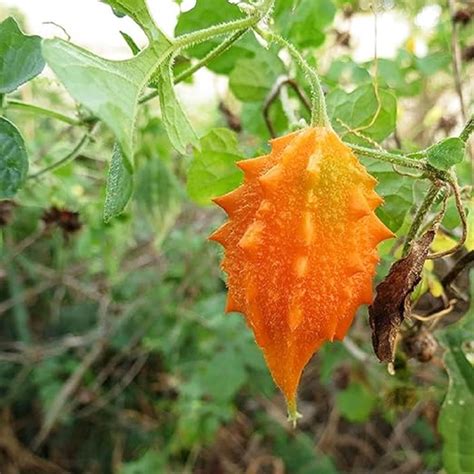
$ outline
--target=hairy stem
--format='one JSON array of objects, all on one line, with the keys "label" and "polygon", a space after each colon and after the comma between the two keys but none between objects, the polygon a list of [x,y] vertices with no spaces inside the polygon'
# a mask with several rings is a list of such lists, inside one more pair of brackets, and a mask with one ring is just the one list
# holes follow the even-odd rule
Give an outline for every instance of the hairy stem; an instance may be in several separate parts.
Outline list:
[{"label": "hairy stem", "polygon": [[414,219],[405,239],[402,255],[404,258],[408,253],[412,243],[415,239],[419,230],[422,225],[425,218],[428,213],[433,205],[437,197],[441,187],[441,183],[437,182],[433,182],[428,192],[416,213]]},{"label": "hairy stem", "polygon": [[183,81],[190,77],[192,74],[210,62],[224,52],[234,43],[244,35],[248,30],[247,28],[238,31],[231,35],[221,43],[217,47],[212,50],[203,58],[185,70],[175,77],[175,84]]},{"label": "hairy stem", "polygon": [[282,95],[285,90],[282,87],[286,85],[292,87],[302,104],[311,112],[311,105],[309,100],[305,95],[303,91],[295,80],[281,75],[277,80],[264,102],[264,107],[263,111],[264,119],[271,137],[276,138],[276,131],[270,116],[270,110],[272,105],[280,95],[282,100],[282,104],[290,122],[296,123],[297,120],[288,117],[293,114],[293,111],[287,111],[284,102]]},{"label": "hairy stem", "polygon": [[474,131],[474,116],[471,116],[471,117],[466,124],[464,128],[460,134],[459,137],[462,141],[466,143],[469,140],[470,136]]},{"label": "hairy stem", "polygon": [[392,164],[423,171],[428,171],[428,168],[425,162],[417,160],[412,159],[405,156],[361,146],[350,143],[346,143],[352,150],[357,155],[376,159],[380,161],[388,162]]},{"label": "hairy stem", "polygon": [[78,126],[85,125],[81,121],[69,116],[56,111],[41,107],[34,104],[27,103],[20,100],[8,99],[6,103],[7,108],[20,110],[34,114],[52,118],[74,126]]},{"label": "hairy stem", "polygon": [[287,49],[298,65],[302,69],[306,76],[310,85],[311,91],[311,119],[312,125],[321,126],[331,126],[327,115],[326,104],[324,93],[319,77],[315,70],[307,62],[295,46],[279,35],[272,32],[264,31],[259,28],[255,28],[255,30],[263,38],[269,41],[273,41],[278,44]]},{"label": "hairy stem", "polygon": [[200,43],[204,42],[215,37],[224,35],[253,27],[268,14],[274,3],[274,0],[264,0],[259,8],[255,10],[252,14],[245,18],[217,25],[212,26],[208,28],[185,34],[178,37],[172,43],[175,51]]},{"label": "hairy stem", "polygon": [[81,139],[74,148],[66,155],[62,158],[57,161],[33,174],[29,175],[27,179],[35,179],[66,164],[75,159],[84,147],[90,140],[95,129],[98,124],[94,124],[91,128]]},{"label": "hairy stem", "polygon": [[[203,58],[198,61],[187,69],[182,72],[174,78],[174,84],[177,84],[185,80],[198,70],[205,66],[225,51],[244,34],[249,30],[247,29],[243,29],[231,35],[225,40],[212,50]],[[148,102],[159,95],[159,91],[154,91],[142,97],[139,102],[141,104]]]},{"label": "hairy stem", "polygon": [[456,207],[461,221],[462,227],[462,234],[460,239],[458,243],[452,248],[448,250],[428,255],[428,258],[435,259],[447,256],[452,254],[456,252],[461,249],[464,245],[467,239],[468,227],[467,216],[462,202],[461,193],[457,180],[456,176],[452,174],[448,177],[448,182],[453,192],[455,200]]}]

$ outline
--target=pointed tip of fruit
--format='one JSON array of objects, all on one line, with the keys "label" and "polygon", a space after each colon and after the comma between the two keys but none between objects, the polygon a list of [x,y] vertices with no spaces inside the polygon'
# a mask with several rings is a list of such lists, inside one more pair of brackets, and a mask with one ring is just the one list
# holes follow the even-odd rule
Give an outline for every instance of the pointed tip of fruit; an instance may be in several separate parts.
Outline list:
[{"label": "pointed tip of fruit", "polygon": [[372,227],[372,231],[377,243],[396,237],[396,235],[384,224],[378,219],[373,223]]},{"label": "pointed tip of fruit", "polygon": [[233,212],[238,206],[239,199],[241,198],[242,192],[242,187],[239,187],[226,194],[213,198],[212,201],[217,205],[223,209],[230,217]]},{"label": "pointed tip of fruit", "polygon": [[228,234],[228,222],[227,222],[212,233],[208,236],[208,240],[216,242],[224,246],[225,245]]},{"label": "pointed tip of fruit", "polygon": [[352,217],[356,219],[360,219],[365,217],[371,214],[372,210],[366,198],[360,189],[356,188],[350,195],[349,206],[349,212]]},{"label": "pointed tip of fruit", "polygon": [[281,165],[276,165],[269,170],[263,175],[258,178],[259,181],[264,191],[269,192],[267,193],[272,193],[279,189],[283,175],[283,170]]},{"label": "pointed tip of fruit", "polygon": [[287,401],[287,403],[288,421],[292,424],[293,428],[296,428],[298,420],[302,418],[302,414],[297,411],[297,406],[296,401],[297,400],[294,399]]},{"label": "pointed tip of fruit", "polygon": [[300,130],[296,130],[296,131],[286,135],[279,137],[274,138],[270,140],[270,143],[272,154],[281,154],[292,140],[300,133]]},{"label": "pointed tip of fruit", "polygon": [[257,158],[242,160],[236,162],[236,166],[241,169],[248,178],[258,177],[264,168],[268,158],[267,156],[262,156]]}]

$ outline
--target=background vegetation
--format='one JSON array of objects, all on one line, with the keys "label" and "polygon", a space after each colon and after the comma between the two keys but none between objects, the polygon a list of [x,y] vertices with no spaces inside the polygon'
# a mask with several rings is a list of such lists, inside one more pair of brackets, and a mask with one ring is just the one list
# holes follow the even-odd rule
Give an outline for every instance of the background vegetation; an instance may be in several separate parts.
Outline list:
[{"label": "background vegetation", "polygon": [[[30,167],[11,174],[3,164],[0,175],[1,264],[0,269],[0,472],[5,473],[188,473],[362,473],[474,472],[469,450],[474,441],[472,316],[462,318],[469,305],[468,265],[473,262],[473,235],[455,255],[425,263],[422,281],[413,295],[414,315],[404,323],[393,375],[374,357],[366,308],[361,309],[345,343],[327,344],[306,367],[299,396],[303,418],[295,430],[287,423],[284,401],[276,390],[252,336],[239,314],[224,315],[225,283],[219,269],[220,249],[205,238],[225,217],[210,205],[210,198],[234,188],[242,179],[233,162],[265,152],[270,134],[284,134],[309,114],[299,95],[309,96],[306,80],[285,51],[275,44],[266,50],[250,31],[206,67],[229,86],[216,92],[217,101],[202,109],[183,102],[200,139],[200,150],[179,147],[179,133],[173,135],[157,100],[153,79],[137,116],[133,195],[124,212],[120,212],[132,192],[111,128],[93,118],[88,108],[72,101],[62,84],[50,72],[13,87],[10,72],[21,70],[26,80],[40,72],[44,60],[33,42],[20,49],[29,59],[7,53],[25,39],[10,19],[0,24],[0,93],[3,117],[16,124],[25,140]],[[473,6],[463,2],[378,2],[372,10],[364,2],[335,0],[277,0],[272,27],[294,43],[321,75],[332,124],[345,140],[367,146],[411,153],[462,132],[472,107]],[[378,191],[386,200],[378,215],[399,237],[382,245],[378,281],[401,254],[401,245],[430,183],[387,163],[364,157],[364,163],[379,180]],[[409,27],[410,35],[393,58],[354,62],[351,23],[389,13]],[[176,36],[243,16],[238,7],[222,0],[198,0],[194,8],[179,15]],[[441,252],[454,246],[463,231],[452,195],[432,250]],[[220,38],[183,50],[172,65],[175,79],[222,42]],[[463,161],[452,160],[466,207],[470,199],[471,173],[469,147]],[[0,152],[7,156],[7,138],[14,136],[3,122],[0,132]],[[431,12],[435,21],[431,28],[420,28],[421,18]],[[428,223],[441,208],[442,195],[426,217]],[[177,89],[179,94],[193,85],[190,75]],[[118,173],[107,171],[113,154]],[[16,21],[26,29],[20,12],[13,13]],[[12,13],[0,6],[0,21]],[[124,39],[135,51],[136,43],[124,34]],[[50,50],[48,62],[57,65]]]}]

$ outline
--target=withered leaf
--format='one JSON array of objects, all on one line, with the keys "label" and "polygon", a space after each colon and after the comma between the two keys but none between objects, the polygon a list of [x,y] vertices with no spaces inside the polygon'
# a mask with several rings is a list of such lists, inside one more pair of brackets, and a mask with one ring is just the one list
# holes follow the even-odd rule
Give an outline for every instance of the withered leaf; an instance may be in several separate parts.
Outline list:
[{"label": "withered leaf", "polygon": [[410,296],[421,279],[422,270],[429,251],[430,246],[435,236],[435,231],[429,229],[421,238],[414,242],[408,255],[393,264],[387,276],[376,288],[376,296],[373,303],[369,308],[369,319],[372,330],[372,341],[375,353],[381,362],[394,362],[395,345],[400,326],[411,310],[411,303]]}]

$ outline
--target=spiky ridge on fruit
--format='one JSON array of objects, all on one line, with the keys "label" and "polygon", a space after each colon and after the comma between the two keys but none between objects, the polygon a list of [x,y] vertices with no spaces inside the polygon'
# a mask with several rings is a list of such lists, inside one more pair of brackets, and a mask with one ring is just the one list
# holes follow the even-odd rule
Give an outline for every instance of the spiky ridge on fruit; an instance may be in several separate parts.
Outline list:
[{"label": "spiky ridge on fruit", "polygon": [[221,268],[228,274],[228,296],[226,312],[236,311],[244,314],[264,355],[274,380],[286,397],[290,414],[296,415],[296,392],[303,368],[323,342],[344,338],[359,306],[372,302],[372,282],[378,260],[376,244],[394,235],[376,216],[374,210],[383,202],[374,189],[376,181],[366,170],[351,151],[330,128],[318,127],[305,129],[272,141],[270,154],[236,163],[244,172],[244,182],[239,188],[214,200],[228,215],[230,219],[209,238],[224,245],[225,253]]}]

